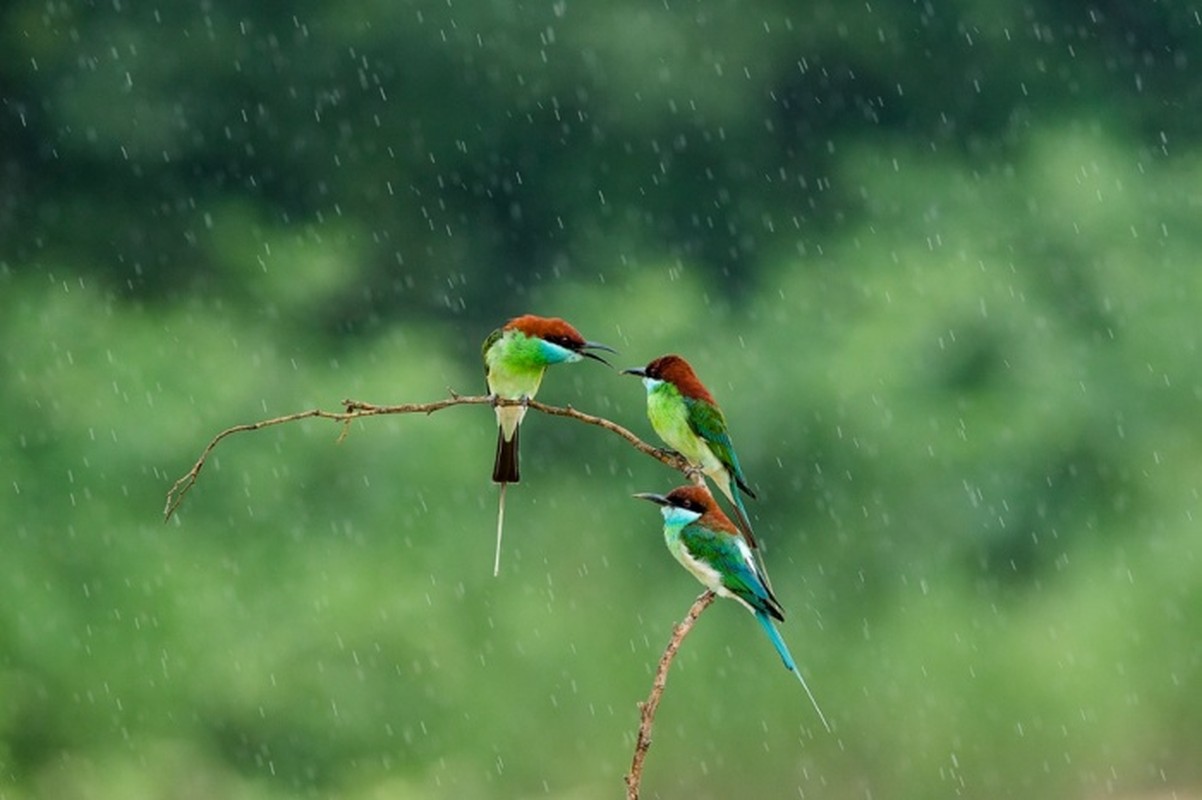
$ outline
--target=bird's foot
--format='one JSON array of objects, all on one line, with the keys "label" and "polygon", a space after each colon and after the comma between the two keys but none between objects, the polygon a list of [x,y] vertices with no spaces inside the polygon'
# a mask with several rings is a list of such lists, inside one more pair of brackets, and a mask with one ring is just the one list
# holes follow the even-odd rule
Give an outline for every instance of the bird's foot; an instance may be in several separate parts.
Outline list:
[{"label": "bird's foot", "polygon": [[523,395],[518,398],[502,398],[495,392],[485,396],[493,408],[504,406],[509,407],[516,406],[524,409],[528,408],[533,399],[529,395]]}]

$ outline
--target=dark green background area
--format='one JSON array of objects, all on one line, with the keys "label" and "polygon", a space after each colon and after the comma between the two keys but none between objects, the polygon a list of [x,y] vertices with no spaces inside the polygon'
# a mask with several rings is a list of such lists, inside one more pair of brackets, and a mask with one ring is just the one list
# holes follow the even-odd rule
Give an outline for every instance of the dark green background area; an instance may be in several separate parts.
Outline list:
[{"label": "dark green background area", "polygon": [[[1011,798],[1192,797],[1202,792],[1202,565],[1200,561],[1202,210],[1202,8],[1185,3],[926,2],[578,2],[145,3],[15,1],[0,16],[0,798],[603,798],[620,796],[642,700],[669,633],[701,588],[665,552],[657,512],[630,493],[667,490],[682,479],[603,430],[531,412],[523,434],[524,482],[509,492],[502,576],[491,577],[496,490],[488,480],[496,427],[486,406],[361,421],[339,445],[337,424],[312,419],[223,442],[175,520],[161,524],[163,496],[217,430],[343,400],[414,402],[483,391],[480,341],[505,318],[525,311],[564,316],[632,367],[671,350],[688,356],[725,409],[744,468],[762,499],[749,505],[788,621],[781,628],[836,730],[828,735],[750,616],[727,600],[706,611],[673,666],[644,780],[644,797]],[[639,382],[588,363],[554,368],[538,399],[604,415],[652,440]]]}]

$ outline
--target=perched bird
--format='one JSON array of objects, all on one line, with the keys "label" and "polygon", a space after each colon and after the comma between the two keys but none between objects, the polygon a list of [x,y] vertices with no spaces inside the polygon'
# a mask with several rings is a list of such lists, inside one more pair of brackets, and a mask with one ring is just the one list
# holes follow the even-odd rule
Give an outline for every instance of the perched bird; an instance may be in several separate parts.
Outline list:
[{"label": "perched bird", "polygon": [[[510,320],[486,339],[482,348],[489,392],[496,397],[511,400],[533,399],[538,390],[547,367],[554,364],[575,362],[588,357],[608,365],[607,360],[587,350],[594,349],[616,352],[611,348],[599,343],[586,341],[574,327],[562,319],[523,315]],[[519,427],[526,411],[526,406],[497,406],[495,410],[499,429],[493,480],[498,483],[519,483],[518,438]]]},{"label": "perched bird", "polygon": [[[538,390],[547,367],[555,364],[576,362],[588,357],[611,366],[605,359],[587,350],[616,351],[606,345],[588,341],[571,325],[562,319],[527,315],[513,318],[491,333],[483,343],[482,350],[489,393],[495,398],[526,401],[533,398]],[[527,409],[525,405],[496,405],[495,410],[499,430],[492,480],[502,486],[498,523],[497,549],[494,573],[499,571],[500,542],[503,520],[505,485],[519,482],[519,429]]]},{"label": "perched bird", "polygon": [[741,531],[753,549],[759,548],[738,489],[755,499],[755,494],[748,485],[731,441],[725,417],[709,390],[703,385],[688,362],[678,355],[670,354],[652,360],[646,367],[627,369],[622,373],[641,377],[647,389],[647,413],[653,428],[663,441],[697,467],[714,482],[735,507]]},{"label": "perched bird", "polygon": [[634,496],[660,505],[664,520],[664,537],[671,554],[705,586],[720,596],[734,599],[753,614],[768,636],[787,669],[796,675],[824,726],[830,731],[829,724],[772,620],[784,621],[783,611],[752,556],[750,549],[731,520],[724,514],[707,488],[701,485],[687,485],[675,489],[666,496],[652,493],[641,493]]}]

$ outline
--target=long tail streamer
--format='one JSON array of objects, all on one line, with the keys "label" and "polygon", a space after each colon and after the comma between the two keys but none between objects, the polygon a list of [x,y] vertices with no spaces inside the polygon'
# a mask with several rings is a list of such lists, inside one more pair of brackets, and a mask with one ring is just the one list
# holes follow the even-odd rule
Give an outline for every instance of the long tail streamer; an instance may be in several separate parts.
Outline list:
[{"label": "long tail streamer", "polygon": [[823,713],[814,696],[775,626],[765,612],[755,612],[755,616],[768,635],[787,669],[795,674],[827,731],[831,733],[831,727],[826,717]]},{"label": "long tail streamer", "polygon": [[494,577],[499,576],[504,517],[505,501],[505,494],[508,483],[500,483],[498,515],[497,520],[496,545],[494,565]]}]

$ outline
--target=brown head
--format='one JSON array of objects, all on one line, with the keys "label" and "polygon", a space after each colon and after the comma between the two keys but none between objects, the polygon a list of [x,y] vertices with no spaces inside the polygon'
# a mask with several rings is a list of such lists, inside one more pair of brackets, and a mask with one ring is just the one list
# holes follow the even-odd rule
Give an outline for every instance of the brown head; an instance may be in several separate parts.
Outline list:
[{"label": "brown head", "polygon": [[561,318],[553,317],[543,317],[527,314],[510,319],[502,328],[506,330],[518,330],[530,337],[535,337],[543,339],[573,350],[577,350],[585,344],[585,340],[578,330]]},{"label": "brown head", "polygon": [[595,349],[616,352],[613,348],[597,342],[587,341],[576,328],[561,318],[553,317],[543,317],[527,314],[511,319],[503,326],[503,330],[517,330],[529,337],[537,338],[555,344],[589,358],[608,364],[606,360],[586,350]]},{"label": "brown head", "polygon": [[652,493],[636,493],[635,497],[648,500],[661,506],[681,509],[699,514],[702,522],[709,529],[722,531],[735,536],[739,536],[739,530],[721,509],[711,493],[704,485],[688,484],[676,488],[665,496]]},{"label": "brown head", "polygon": [[623,373],[673,383],[683,396],[706,401],[712,405],[717,405],[712,395],[699,379],[689,363],[681,355],[669,354],[657,358],[648,363],[646,367],[624,370]]}]

